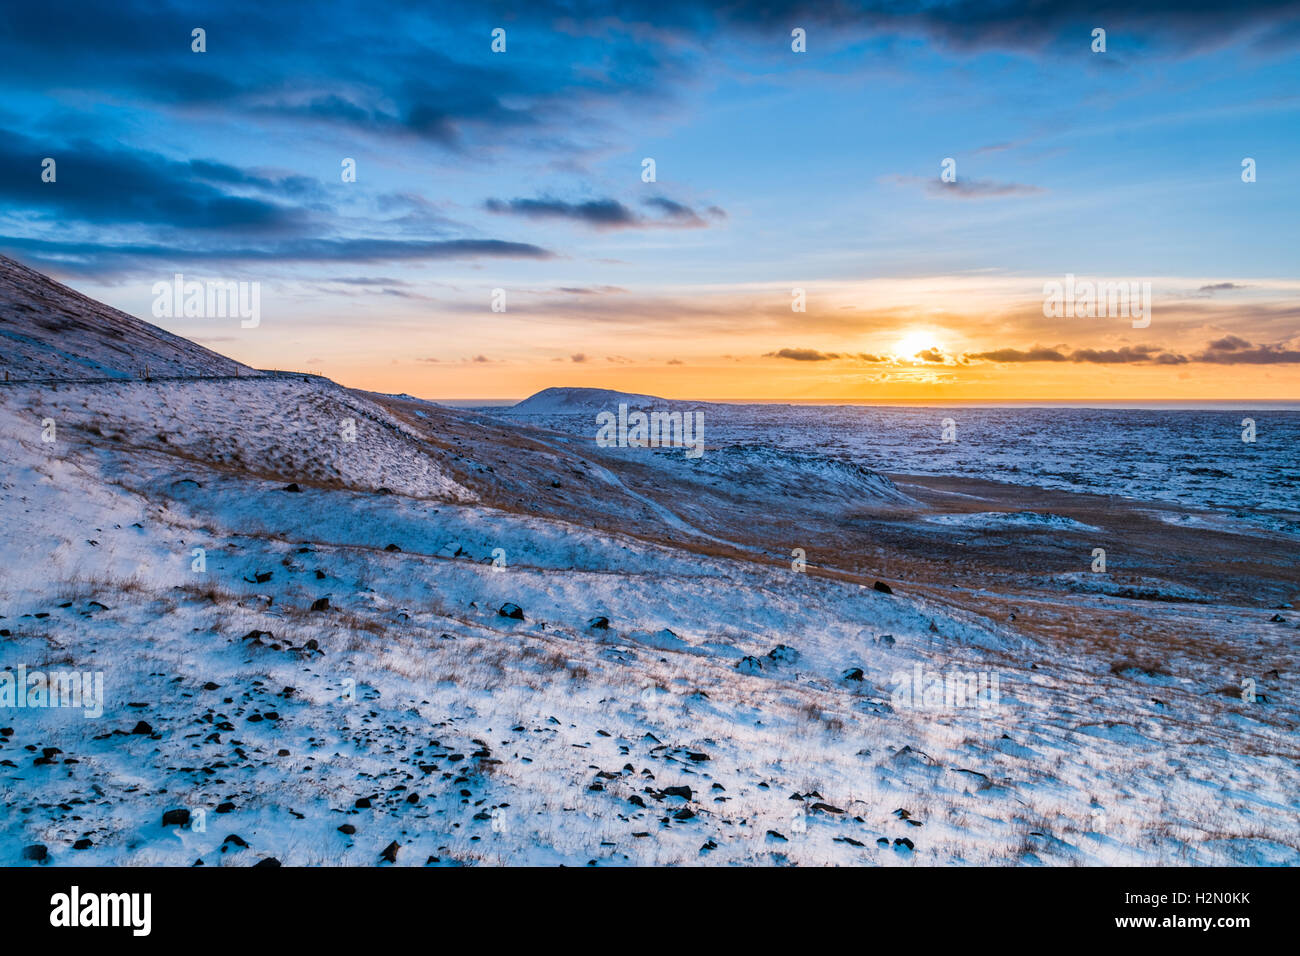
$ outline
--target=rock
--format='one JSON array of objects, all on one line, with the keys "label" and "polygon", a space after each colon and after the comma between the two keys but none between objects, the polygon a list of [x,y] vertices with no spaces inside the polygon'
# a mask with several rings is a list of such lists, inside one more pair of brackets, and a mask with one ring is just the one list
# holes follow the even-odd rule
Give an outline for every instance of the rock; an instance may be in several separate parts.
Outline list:
[{"label": "rock", "polygon": [[892,594],[894,593],[891,587],[887,584],[880,581],[876,581],[873,586],[873,589],[878,592],[886,594]]},{"label": "rock", "polygon": [[280,489],[281,491],[293,493],[300,493],[301,489],[296,482],[292,482]]},{"label": "rock", "polygon": [[182,808],[176,808],[164,812],[162,819],[162,825],[165,826],[173,825],[184,826],[188,824],[190,820],[190,810]]},{"label": "rock", "polygon": [[896,643],[896,639],[891,635],[880,635],[875,641],[886,646],[894,646]]},{"label": "rock", "polygon": [[232,802],[223,802],[216,807],[215,812],[219,814],[223,814],[233,812],[235,809],[235,804]]},{"label": "rock", "polygon": [[834,814],[844,814],[844,810],[822,802],[816,802],[811,805],[811,809]]},{"label": "rock", "polygon": [[255,868],[269,867],[270,868],[278,868],[282,865],[278,859],[272,858],[264,858],[254,865]]},{"label": "rock", "polygon": [[83,837],[77,840],[73,845],[73,850],[82,850],[89,849],[93,844],[91,840]]},{"label": "rock", "polygon": [[138,735],[151,735],[153,732],[151,725],[144,721],[139,721],[132,730],[131,733]]},{"label": "rock", "polygon": [[33,844],[25,847],[22,851],[22,859],[42,863],[48,859],[48,849],[45,845],[37,844]]},{"label": "rock", "polygon": [[1275,614],[1270,618],[1270,622],[1277,623],[1286,623],[1286,619],[1280,614]]},{"label": "rock", "polygon": [[758,658],[748,655],[738,660],[734,666],[740,673],[752,675],[762,672],[762,663]]},{"label": "rock", "polygon": [[229,834],[222,842],[223,847],[228,844],[243,848],[248,847],[248,843],[243,838],[236,834]]},{"label": "rock", "polygon": [[343,824],[337,828],[339,832],[350,836],[356,834],[356,827],[351,824]]},{"label": "rock", "polygon": [[381,859],[395,864],[400,847],[396,841],[392,841],[381,853]]},{"label": "rock", "polygon": [[517,620],[524,620],[524,614],[521,608],[517,604],[511,603],[504,603],[498,611],[499,616]]},{"label": "rock", "polygon": [[783,835],[777,831],[773,830],[768,830],[766,835],[769,840],[777,842],[788,842],[788,839]]},{"label": "rock", "polygon": [[219,685],[211,681],[209,681],[204,684],[202,689],[206,691],[214,691],[220,689],[220,685]]},{"label": "rock", "polygon": [[663,789],[661,792],[661,797],[673,797],[671,796],[681,797],[688,801],[692,799],[693,793],[689,786],[681,785],[683,786],[671,786]]},{"label": "rock", "polygon": [[774,663],[789,664],[793,664],[798,660],[799,654],[797,650],[785,644],[778,644],[765,655]]},{"label": "rock", "polygon": [[909,850],[914,850],[914,844],[909,838],[898,838],[894,840],[894,845],[897,847],[901,846]]},{"label": "rock", "polygon": [[390,543],[383,549],[387,552],[400,552],[401,548],[394,543]]},{"label": "rock", "polygon": [[310,609],[314,612],[326,611],[330,609],[330,602],[328,597],[322,597],[313,602]]},{"label": "rock", "polygon": [[588,629],[608,630],[610,622],[608,618],[603,616],[590,618],[586,625]]},{"label": "rock", "polygon": [[358,809],[366,809],[371,807],[371,803],[370,799],[366,797],[362,797],[357,799],[354,804],[354,807]]},{"label": "rock", "polygon": [[864,671],[860,668],[849,668],[844,671],[841,676],[841,680],[859,682],[863,681],[864,677]]}]

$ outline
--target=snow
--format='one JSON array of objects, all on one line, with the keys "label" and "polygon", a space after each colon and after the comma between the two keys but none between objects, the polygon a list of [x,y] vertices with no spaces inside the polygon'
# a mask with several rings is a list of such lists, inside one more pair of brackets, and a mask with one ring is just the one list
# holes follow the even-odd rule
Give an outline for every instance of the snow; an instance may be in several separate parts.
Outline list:
[{"label": "snow", "polygon": [[[590,424],[557,434],[549,419],[454,410],[410,399],[349,391],[317,377],[272,376],[9,385],[0,389],[0,667],[102,673],[103,716],[68,707],[1,709],[0,863],[18,864],[23,846],[46,844],[52,865],[250,865],[266,857],[297,865],[375,865],[393,841],[399,864],[1045,865],[1299,864],[1295,623],[1215,589],[1163,577],[1117,549],[1115,577],[1080,570],[1043,570],[1058,543],[1102,526],[1042,510],[957,512],[928,506],[847,449],[772,440],[767,430],[784,414],[787,437],[816,414],[807,409],[732,411],[701,460],[664,449],[595,449]],[[976,544],[945,529],[1014,529],[1017,548],[1040,547],[1014,577],[959,581],[960,561],[885,550],[886,535],[960,555]],[[916,706],[894,693],[919,668],[923,673],[998,676],[996,707]],[[1262,564],[1268,531],[1234,524],[1227,552],[1276,577],[1288,569]],[[566,408],[593,397],[567,389],[545,405]],[[789,549],[802,541],[809,549],[807,570],[793,568]],[[163,813],[184,807],[196,820],[164,827]],[[1239,693],[1242,673],[1258,677],[1258,701]],[[523,608],[523,621],[499,613],[507,602]],[[971,551],[973,566],[1001,553]]]}]

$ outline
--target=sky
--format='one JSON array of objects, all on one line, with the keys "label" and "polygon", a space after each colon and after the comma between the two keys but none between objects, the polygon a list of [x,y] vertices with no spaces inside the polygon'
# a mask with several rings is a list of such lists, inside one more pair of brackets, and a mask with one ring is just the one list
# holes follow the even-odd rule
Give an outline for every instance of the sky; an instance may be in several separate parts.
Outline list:
[{"label": "sky", "polygon": [[[594,386],[680,398],[859,401],[1300,399],[1300,2],[1148,4],[1137,14],[1125,2],[883,3],[600,3],[170,3],[117,1],[12,5],[0,26],[0,250],[96,298],[256,367],[320,372],[346,385],[431,398],[522,398],[548,386]],[[190,281],[258,283],[260,311],[255,328],[225,315],[157,316],[155,287],[180,274]],[[1076,292],[1091,283],[1150,284],[1145,316],[1066,314],[1044,300],[1072,275]]]}]

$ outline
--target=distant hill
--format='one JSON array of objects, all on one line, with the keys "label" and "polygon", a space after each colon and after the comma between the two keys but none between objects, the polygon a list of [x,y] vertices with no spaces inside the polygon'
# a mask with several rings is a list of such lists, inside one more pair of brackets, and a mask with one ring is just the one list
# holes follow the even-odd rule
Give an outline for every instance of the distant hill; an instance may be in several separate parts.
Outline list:
[{"label": "distant hill", "polygon": [[630,407],[668,409],[675,407],[698,409],[710,403],[677,401],[654,396],[607,389],[580,387],[552,387],[541,391],[502,412],[507,414],[534,415],[594,412],[606,410],[614,411],[620,403],[627,403]]},{"label": "distant hill", "polygon": [[258,375],[258,371],[83,295],[10,258],[0,255],[0,377],[7,373],[10,380],[133,379],[142,377],[146,368],[151,377],[236,375]]}]

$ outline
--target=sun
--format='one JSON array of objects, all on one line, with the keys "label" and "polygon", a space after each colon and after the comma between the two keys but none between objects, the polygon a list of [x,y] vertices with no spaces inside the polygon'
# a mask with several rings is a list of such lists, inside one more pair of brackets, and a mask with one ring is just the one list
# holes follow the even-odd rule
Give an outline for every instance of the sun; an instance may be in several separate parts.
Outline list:
[{"label": "sun", "polygon": [[900,359],[911,360],[920,352],[932,348],[938,350],[939,346],[932,333],[922,330],[915,330],[907,333],[900,339],[896,347],[895,357]]}]

